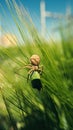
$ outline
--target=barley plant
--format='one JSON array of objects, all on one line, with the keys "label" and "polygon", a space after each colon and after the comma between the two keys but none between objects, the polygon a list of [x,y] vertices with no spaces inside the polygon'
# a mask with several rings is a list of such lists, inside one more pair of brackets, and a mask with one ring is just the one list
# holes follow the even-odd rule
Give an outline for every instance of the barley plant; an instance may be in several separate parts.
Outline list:
[{"label": "barley plant", "polygon": [[[10,15],[11,18],[14,22],[15,26],[17,30],[18,37],[11,40],[10,40],[8,36],[7,39],[11,41],[10,42],[13,46],[5,47],[0,46],[0,130],[54,130],[73,130],[73,41],[72,20],[71,20],[65,25],[60,27],[59,31],[61,38],[61,43],[59,43],[55,42],[50,36],[51,42],[52,43],[50,43],[41,36],[34,25],[34,24],[29,14],[25,9],[21,3],[19,7],[16,2],[14,0],[10,1],[11,0],[6,0],[7,5]],[[42,88],[40,92],[32,87],[31,84],[30,80],[27,82],[28,69],[24,68],[22,68],[29,64],[29,60],[32,54],[37,54],[39,55],[41,60],[40,64],[43,65],[43,72],[41,76],[41,80],[43,88]],[[6,17],[5,9],[1,6],[3,13]],[[3,33],[6,31],[5,28],[2,28]],[[19,36],[20,38],[22,40],[19,40]],[[15,43],[16,43],[14,46],[13,45]],[[14,34],[14,29],[13,32]]]}]

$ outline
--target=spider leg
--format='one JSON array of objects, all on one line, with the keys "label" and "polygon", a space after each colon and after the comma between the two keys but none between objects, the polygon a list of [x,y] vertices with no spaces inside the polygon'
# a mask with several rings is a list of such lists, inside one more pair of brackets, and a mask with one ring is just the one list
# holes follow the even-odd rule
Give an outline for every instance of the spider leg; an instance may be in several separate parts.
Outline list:
[{"label": "spider leg", "polygon": [[28,83],[28,79],[29,81],[31,77],[33,72],[33,69],[32,69],[28,71],[27,80]]},{"label": "spider leg", "polygon": [[40,74],[40,76],[43,72],[43,65],[41,65],[40,67],[39,65],[38,71]]}]

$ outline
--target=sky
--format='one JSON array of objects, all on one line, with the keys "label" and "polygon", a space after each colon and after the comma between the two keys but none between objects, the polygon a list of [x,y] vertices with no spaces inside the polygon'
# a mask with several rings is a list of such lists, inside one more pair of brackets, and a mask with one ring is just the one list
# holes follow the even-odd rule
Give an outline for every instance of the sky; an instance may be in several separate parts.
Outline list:
[{"label": "sky", "polygon": [[[40,8],[40,4],[41,0],[20,0],[21,4],[22,3],[26,10],[27,9],[29,11],[30,15],[31,16],[34,23],[36,27],[40,32],[41,28],[41,21]],[[56,13],[54,12],[59,13],[61,13],[65,15],[66,13],[66,9],[69,5],[71,7],[71,11],[73,15],[73,0],[43,0],[45,1],[46,11],[51,11],[49,12]],[[3,27],[4,25],[5,31],[13,32],[12,31],[12,27],[13,29],[16,33],[16,28],[12,19],[11,19],[9,11],[6,5],[6,4],[5,0],[1,0],[0,2],[0,6],[2,6],[2,8],[1,7],[0,9],[0,13],[2,16],[0,21],[1,21],[0,23]],[[47,16],[46,21],[46,29],[47,27],[49,31],[50,30],[52,25],[56,23],[56,19],[55,22],[53,18],[48,18]],[[5,14],[4,16],[3,14],[2,9],[3,7],[4,8]],[[15,0],[18,4],[20,7],[19,0]],[[1,32],[0,34],[1,36]]]}]

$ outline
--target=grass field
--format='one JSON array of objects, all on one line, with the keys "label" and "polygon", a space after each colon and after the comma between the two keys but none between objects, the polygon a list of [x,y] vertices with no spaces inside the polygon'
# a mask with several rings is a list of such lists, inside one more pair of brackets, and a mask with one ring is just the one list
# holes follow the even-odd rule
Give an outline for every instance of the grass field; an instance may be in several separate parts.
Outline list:
[{"label": "grass field", "polygon": [[[73,128],[73,40],[72,36],[73,32],[71,27],[70,29],[69,27],[65,30],[66,29],[62,27],[59,31],[61,36],[61,43],[57,43],[52,39],[51,45],[50,43],[49,43],[44,39],[43,39],[35,28],[30,17],[23,7],[25,14],[26,17],[23,17],[23,15],[22,10],[18,7],[16,3],[14,1],[13,5],[10,3],[8,3],[8,7],[10,8],[11,14],[21,37],[24,42],[24,44],[20,44],[17,42],[16,46],[9,47],[5,48],[4,47],[0,47],[0,110],[1,108],[0,115],[0,129],[3,130],[12,130],[10,129],[17,130],[49,130],[72,130]],[[37,54],[39,55],[41,60],[40,65],[43,65],[43,73],[41,76],[41,80],[43,87],[43,88],[40,92],[37,90],[32,88],[30,81],[30,79],[28,83],[27,80],[28,69],[18,69],[24,66],[29,64],[29,60],[32,54]],[[16,13],[14,16],[12,12],[13,11],[11,7],[15,9]],[[29,37],[29,39],[28,40],[28,36],[30,36],[32,40],[32,43]],[[73,25],[70,22],[71,26],[70,27]],[[26,32],[28,32],[27,34],[26,36]]]}]

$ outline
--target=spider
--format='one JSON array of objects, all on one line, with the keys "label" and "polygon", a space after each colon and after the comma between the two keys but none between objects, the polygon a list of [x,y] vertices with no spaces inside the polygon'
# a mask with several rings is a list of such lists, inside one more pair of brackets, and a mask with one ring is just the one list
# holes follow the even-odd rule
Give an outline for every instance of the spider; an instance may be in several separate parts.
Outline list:
[{"label": "spider", "polygon": [[41,73],[42,75],[43,70],[43,66],[41,65],[40,67],[39,63],[40,65],[40,57],[37,55],[35,54],[31,56],[30,59],[30,64],[25,67],[29,69],[27,78],[27,82],[29,80],[31,80],[31,84],[33,88],[38,89],[40,91],[42,87],[41,79],[40,78]]}]

